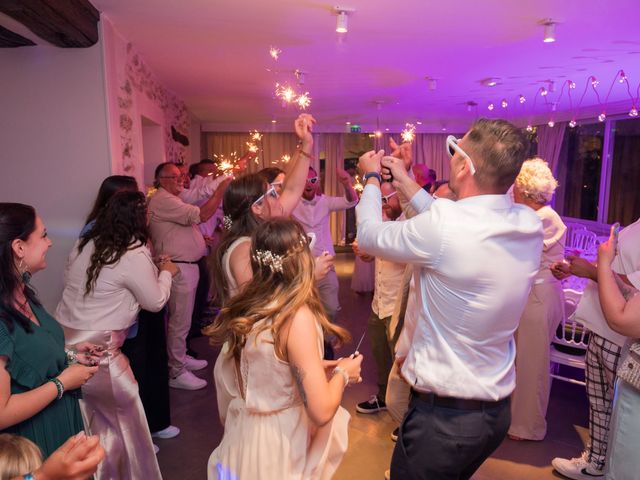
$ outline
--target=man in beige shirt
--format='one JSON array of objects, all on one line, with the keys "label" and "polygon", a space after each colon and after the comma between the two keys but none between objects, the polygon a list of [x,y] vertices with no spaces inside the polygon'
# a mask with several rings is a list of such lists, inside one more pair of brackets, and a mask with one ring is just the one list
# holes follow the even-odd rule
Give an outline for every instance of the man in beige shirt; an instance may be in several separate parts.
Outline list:
[{"label": "man in beige shirt", "polygon": [[171,387],[189,390],[195,390],[203,388],[207,385],[206,381],[195,376],[192,371],[201,369],[207,366],[207,362],[186,356],[186,338],[190,327],[199,275],[198,261],[206,252],[204,239],[197,225],[207,220],[214,214],[220,203],[225,189],[231,179],[224,180],[210,198],[200,207],[187,204],[178,197],[183,188],[184,178],[178,167],[173,163],[168,162],[158,165],[155,174],[155,183],[158,189],[149,202],[150,228],[155,255],[167,255],[180,268],[180,274],[173,279],[169,303],[169,318],[167,330],[167,343],[169,374],[169,383]]}]

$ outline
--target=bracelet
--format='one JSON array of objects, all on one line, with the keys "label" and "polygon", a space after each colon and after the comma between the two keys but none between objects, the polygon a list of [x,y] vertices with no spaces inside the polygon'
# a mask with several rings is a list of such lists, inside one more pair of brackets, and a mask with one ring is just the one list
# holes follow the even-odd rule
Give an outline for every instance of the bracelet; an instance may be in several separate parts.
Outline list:
[{"label": "bracelet", "polygon": [[376,178],[381,185],[382,183],[382,179],[380,173],[374,171],[370,172],[367,172],[363,177],[365,184],[369,178]]},{"label": "bracelet", "polygon": [[349,382],[349,376],[345,369],[339,366],[337,366],[333,369],[332,373],[333,375],[340,374],[343,376],[344,381],[344,385],[345,389],[348,386]]},{"label": "bracelet", "polygon": [[58,378],[55,377],[48,380],[53,383],[56,387],[57,391],[57,400],[60,400],[64,394],[65,389],[63,384]]},{"label": "bracelet", "polygon": [[300,154],[304,155],[306,157],[311,160],[313,160],[316,158],[312,155],[307,153],[301,148],[299,150]]},{"label": "bracelet", "polygon": [[77,363],[77,350],[73,347],[66,350],[65,349],[67,365],[69,365]]}]

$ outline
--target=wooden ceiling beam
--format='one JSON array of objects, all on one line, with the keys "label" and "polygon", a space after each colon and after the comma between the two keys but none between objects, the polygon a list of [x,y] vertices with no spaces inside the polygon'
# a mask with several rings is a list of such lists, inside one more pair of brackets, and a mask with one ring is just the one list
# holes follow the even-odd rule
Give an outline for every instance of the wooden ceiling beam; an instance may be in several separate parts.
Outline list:
[{"label": "wooden ceiling beam", "polygon": [[87,0],[1,0],[0,5],[0,11],[21,23],[39,37],[54,45],[65,48],[77,48],[90,47],[98,41],[98,31],[99,11]]},{"label": "wooden ceiling beam", "polygon": [[36,45],[33,41],[20,35],[13,32],[0,25],[0,48],[12,48],[24,46],[32,46]]}]

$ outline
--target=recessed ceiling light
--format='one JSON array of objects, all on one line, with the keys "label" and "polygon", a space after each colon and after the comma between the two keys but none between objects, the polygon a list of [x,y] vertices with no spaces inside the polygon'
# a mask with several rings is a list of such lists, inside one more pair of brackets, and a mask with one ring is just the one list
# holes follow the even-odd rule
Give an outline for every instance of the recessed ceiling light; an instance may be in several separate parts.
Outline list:
[{"label": "recessed ceiling light", "polygon": [[481,84],[488,87],[493,87],[499,84],[499,78],[495,77],[488,77],[481,80],[480,81]]},{"label": "recessed ceiling light", "polygon": [[275,124],[276,122],[277,124],[277,120],[273,119],[272,121],[271,119],[271,123]]},{"label": "recessed ceiling light", "polygon": [[416,121],[417,126],[418,125],[422,125],[422,122],[420,121]]},{"label": "recessed ceiling light", "polygon": [[347,121],[346,124],[347,125],[351,125],[351,122]]}]

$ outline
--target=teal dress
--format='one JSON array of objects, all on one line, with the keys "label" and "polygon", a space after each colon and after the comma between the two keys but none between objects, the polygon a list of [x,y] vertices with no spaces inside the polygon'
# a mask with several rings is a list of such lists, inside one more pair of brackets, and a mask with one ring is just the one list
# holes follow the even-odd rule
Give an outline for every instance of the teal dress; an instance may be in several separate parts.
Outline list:
[{"label": "teal dress", "polygon": [[[11,333],[2,319],[0,322],[0,355],[8,358],[6,369],[11,377],[11,395],[27,392],[44,384],[50,379],[59,375],[66,367],[66,357],[64,347],[64,334],[62,329],[52,316],[47,313],[43,307],[30,303],[32,310],[41,325],[32,324],[32,332],[28,333],[16,322]],[[12,433],[31,439],[40,449],[44,457],[48,457],[70,437],[84,429],[78,399],[80,389],[74,391],[66,392],[60,400],[55,399],[41,411],[25,421],[2,430],[2,433]]]}]

